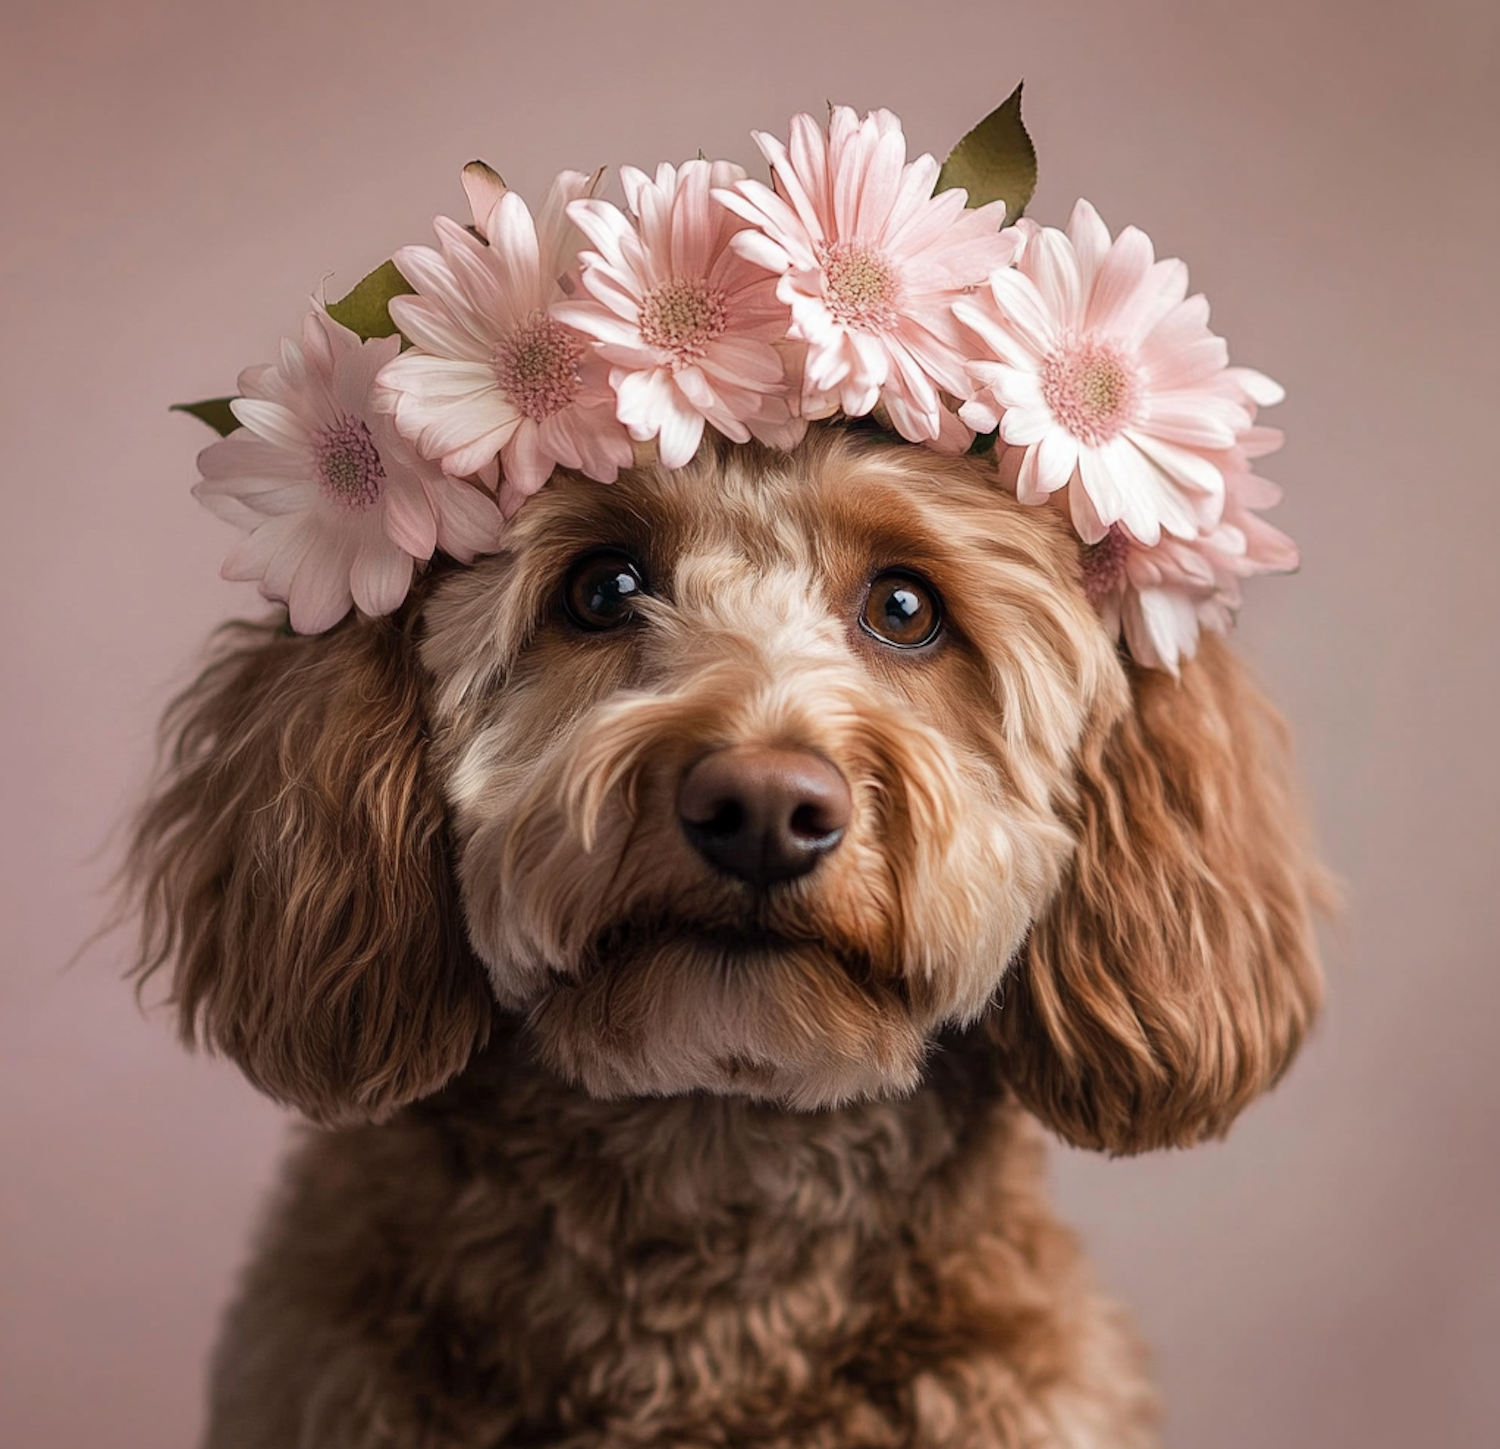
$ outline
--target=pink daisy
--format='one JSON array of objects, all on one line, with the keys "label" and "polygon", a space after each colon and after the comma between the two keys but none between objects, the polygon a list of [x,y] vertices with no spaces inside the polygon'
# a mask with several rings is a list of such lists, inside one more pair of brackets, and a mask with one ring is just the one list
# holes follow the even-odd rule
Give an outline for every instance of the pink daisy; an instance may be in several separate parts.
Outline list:
[{"label": "pink daisy", "polygon": [[790,336],[807,344],[801,413],[814,418],[841,408],[847,416],[865,415],[882,402],[894,427],[908,440],[960,451],[971,437],[945,405],[941,395],[967,396],[963,336],[952,315],[952,302],[1012,260],[1020,243],[1013,231],[1000,232],[1005,209],[1001,202],[967,211],[963,189],[931,195],[940,167],[930,155],[906,164],[906,143],[898,118],[880,109],[859,120],[850,108],[834,107],[826,136],[807,114],[792,118],[789,147],[760,132],[754,137],[773,168],[775,189],[747,179],[716,195],[754,226],[731,242],[742,255],[779,275],[778,296],[792,309]]},{"label": "pink daisy", "polygon": [[414,346],[391,362],[378,377],[400,432],[452,476],[491,475],[497,454],[504,474],[499,501],[506,516],[543,485],[558,463],[608,483],[634,458],[629,438],[616,418],[604,362],[594,356],[587,337],[555,318],[550,308],[565,295],[558,281],[572,254],[573,236],[563,208],[588,190],[589,180],[578,173],[564,173],[553,186],[539,231],[523,201],[513,192],[500,191],[481,226],[488,244],[445,216],[434,222],[439,248],[402,247],[393,259],[418,294],[392,300],[391,315]]},{"label": "pink daisy", "polygon": [[[1277,430],[1251,426],[1238,437],[1231,448],[1213,456],[1225,480],[1224,510],[1219,523],[1189,541],[1164,535],[1156,545],[1140,544],[1122,523],[1111,524],[1102,539],[1084,550],[1084,586],[1113,638],[1123,635],[1133,658],[1142,665],[1177,671],[1180,659],[1193,657],[1201,628],[1227,633],[1241,602],[1240,580],[1258,573],[1295,571],[1300,560],[1294,543],[1255,512],[1277,505],[1282,495],[1277,485],[1249,471],[1252,459],[1279,448],[1282,437]],[[1010,447],[1001,460],[1001,476],[1013,486],[1025,451]],[[1054,496],[1066,507],[1071,486]],[[1259,375],[1252,375],[1252,384],[1259,388]]]},{"label": "pink daisy", "polygon": [[1086,542],[1097,543],[1119,522],[1142,544],[1155,545],[1163,532],[1188,541],[1216,525],[1224,507],[1224,477],[1211,455],[1233,447],[1237,435],[1248,427],[1255,392],[1268,399],[1276,384],[1245,369],[1228,369],[1226,344],[1207,328],[1208,306],[1202,295],[1187,298],[1187,270],[1178,260],[1157,262],[1145,233],[1129,227],[1113,240],[1094,208],[1080,200],[1066,233],[1019,222],[1025,245],[1015,268],[991,275],[987,289],[953,308],[989,352],[967,366],[975,392],[959,413],[969,425],[1025,450],[1017,479],[1018,497],[1034,503],[1067,486],[1072,522]]},{"label": "pink daisy", "polygon": [[391,419],[373,408],[374,376],[398,353],[399,337],[364,341],[318,309],[307,316],[300,342],[284,339],[279,363],[248,369],[239,377],[241,395],[230,405],[243,427],[199,454],[202,480],[193,491],[211,511],[249,532],[223,563],[224,578],[257,581],[265,598],[287,603],[292,627],[302,633],[320,633],[339,621],[353,604],[371,616],[390,613],[407,597],[415,561],[429,559],[437,547],[463,562],[497,547],[501,521],[493,499],[416,457],[398,436]]},{"label": "pink daisy", "polygon": [[653,179],[632,167],[619,172],[634,223],[611,204],[596,200],[576,201],[567,211],[597,250],[583,253],[582,284],[593,299],[557,306],[554,315],[595,338],[599,355],[613,365],[609,380],[617,395],[617,415],[638,442],[657,437],[660,460],[669,468],[682,466],[696,453],[706,422],[737,443],[756,438],[788,449],[800,439],[806,424],[792,416],[785,360],[776,345],[786,337],[789,315],[765,269],[742,258],[730,244],[747,225],[710,196],[711,188],[726,188],[744,179],[743,169],[729,163],[694,160],[678,169],[663,163]]}]

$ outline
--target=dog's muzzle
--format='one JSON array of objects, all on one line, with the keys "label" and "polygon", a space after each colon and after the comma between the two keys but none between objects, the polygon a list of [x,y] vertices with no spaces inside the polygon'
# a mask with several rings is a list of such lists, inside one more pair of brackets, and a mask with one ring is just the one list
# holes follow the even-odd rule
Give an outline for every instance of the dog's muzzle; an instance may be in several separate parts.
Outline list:
[{"label": "dog's muzzle", "polygon": [[683,832],[698,854],[716,871],[761,888],[808,873],[839,845],[850,823],[853,802],[846,779],[830,761],[808,750],[734,745],[711,752],[686,770],[679,787],[676,807]]}]

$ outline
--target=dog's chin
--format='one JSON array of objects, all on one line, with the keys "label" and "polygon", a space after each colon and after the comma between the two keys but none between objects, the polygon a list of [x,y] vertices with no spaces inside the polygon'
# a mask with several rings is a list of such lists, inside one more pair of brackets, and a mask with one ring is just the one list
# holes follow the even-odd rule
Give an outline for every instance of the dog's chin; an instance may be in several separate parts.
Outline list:
[{"label": "dog's chin", "polygon": [[529,1025],[548,1065],[598,1098],[657,1097],[703,1092],[752,1098],[812,1111],[911,1091],[920,1079],[928,1034],[915,1022],[901,982],[880,982],[868,960],[841,954],[822,942],[789,940],[775,935],[682,927],[648,932],[625,927],[605,932],[575,975],[555,975],[531,1007]]}]

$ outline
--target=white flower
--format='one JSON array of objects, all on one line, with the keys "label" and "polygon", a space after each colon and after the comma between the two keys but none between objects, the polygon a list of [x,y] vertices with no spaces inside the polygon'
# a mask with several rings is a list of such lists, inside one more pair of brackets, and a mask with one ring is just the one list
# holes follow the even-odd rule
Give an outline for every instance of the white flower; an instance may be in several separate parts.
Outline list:
[{"label": "white flower", "polygon": [[[1282,442],[1279,430],[1251,425],[1237,436],[1231,448],[1210,456],[1225,477],[1224,510],[1219,522],[1190,540],[1164,534],[1154,546],[1137,541],[1122,522],[1110,525],[1102,539],[1083,549],[1083,584],[1112,639],[1123,637],[1132,657],[1140,664],[1177,673],[1182,659],[1194,656],[1201,629],[1227,634],[1241,602],[1240,580],[1259,573],[1295,571],[1299,563],[1296,544],[1258,515],[1281,501],[1279,486],[1251,472],[1253,460],[1276,450]],[[1253,416],[1257,398],[1278,402],[1282,390],[1258,374],[1231,368],[1222,375],[1226,386],[1241,392]],[[1000,480],[1014,489],[1025,450],[1001,445]],[[1050,496],[1066,510],[1075,483]]]}]

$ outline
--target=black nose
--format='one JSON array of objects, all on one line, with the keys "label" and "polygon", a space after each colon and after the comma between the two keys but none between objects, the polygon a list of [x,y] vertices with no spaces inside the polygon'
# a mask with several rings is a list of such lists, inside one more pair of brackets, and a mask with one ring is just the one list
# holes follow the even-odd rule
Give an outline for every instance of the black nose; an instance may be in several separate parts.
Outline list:
[{"label": "black nose", "polygon": [[683,831],[698,853],[715,869],[759,887],[805,874],[840,843],[851,819],[852,801],[847,782],[835,765],[808,750],[737,746],[716,750],[693,764],[680,783],[677,805]]}]

